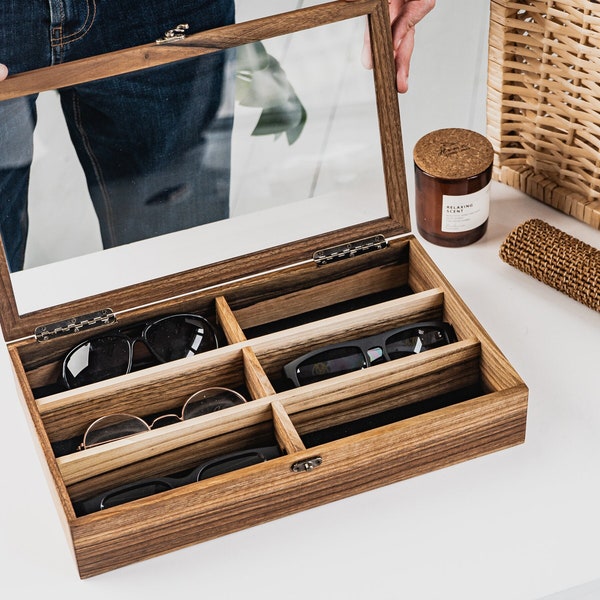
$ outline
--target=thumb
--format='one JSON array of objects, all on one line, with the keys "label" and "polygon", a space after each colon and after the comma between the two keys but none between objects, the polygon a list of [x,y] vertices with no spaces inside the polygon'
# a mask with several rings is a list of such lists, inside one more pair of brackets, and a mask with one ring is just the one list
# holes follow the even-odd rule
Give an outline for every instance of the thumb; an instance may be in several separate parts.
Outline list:
[{"label": "thumb", "polygon": [[4,80],[7,77],[8,73],[8,69],[4,64],[0,64],[0,81]]}]

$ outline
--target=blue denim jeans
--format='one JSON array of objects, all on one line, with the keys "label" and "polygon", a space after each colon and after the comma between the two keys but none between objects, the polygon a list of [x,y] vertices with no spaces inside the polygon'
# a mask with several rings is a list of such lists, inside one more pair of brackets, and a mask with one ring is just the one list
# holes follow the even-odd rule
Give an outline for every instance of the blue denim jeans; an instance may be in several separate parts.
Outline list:
[{"label": "blue denim jeans", "polygon": [[[231,112],[222,110],[226,57],[221,51],[201,58],[183,61],[137,73],[111,78],[60,90],[61,104],[74,148],[83,167],[105,247],[112,247],[228,217]],[[0,59],[12,74],[151,42],[181,23],[189,24],[188,34],[234,22],[234,0],[17,0],[4,0],[0,20]],[[0,230],[11,271],[23,268],[28,223],[27,208],[28,181],[32,154],[32,135],[36,122],[35,96],[0,103]],[[52,198],[60,212],[60,198]]]}]

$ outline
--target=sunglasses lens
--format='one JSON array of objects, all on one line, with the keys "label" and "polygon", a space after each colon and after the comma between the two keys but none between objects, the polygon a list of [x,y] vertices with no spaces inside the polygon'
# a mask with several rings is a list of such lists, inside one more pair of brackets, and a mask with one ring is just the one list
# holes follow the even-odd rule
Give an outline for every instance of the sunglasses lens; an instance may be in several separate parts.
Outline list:
[{"label": "sunglasses lens", "polygon": [[236,405],[245,403],[245,399],[239,394],[231,390],[223,388],[209,388],[200,391],[191,396],[185,404],[182,415],[184,420],[189,419],[221,410]]},{"label": "sunglasses lens", "polygon": [[390,359],[396,359],[447,344],[448,339],[444,331],[434,326],[424,326],[400,332],[389,337],[386,341],[386,350]]},{"label": "sunglasses lens", "polygon": [[132,501],[151,496],[158,493],[172,489],[169,485],[160,481],[151,481],[139,484],[134,484],[107,494],[102,500],[100,509],[105,509],[113,507]]},{"label": "sunglasses lens", "polygon": [[210,324],[202,318],[191,315],[175,315],[160,320],[150,325],[146,331],[145,337],[148,344],[159,360],[167,362],[192,356],[217,347],[217,342],[215,334]]},{"label": "sunglasses lens", "polygon": [[198,481],[202,480],[239,469],[266,461],[268,459],[262,453],[253,451],[247,451],[231,457],[216,460],[207,464],[198,474]]},{"label": "sunglasses lens", "polygon": [[122,414],[115,414],[100,418],[93,422],[88,429],[84,437],[82,447],[89,448],[150,430],[146,422],[139,418],[132,415]]},{"label": "sunglasses lens", "polygon": [[363,369],[367,366],[363,353],[358,347],[348,346],[324,351],[312,356],[298,365],[296,372],[300,385],[304,385],[323,380],[347,373]]},{"label": "sunglasses lens", "polygon": [[75,348],[67,357],[64,364],[64,379],[67,386],[73,388],[90,384],[127,373],[130,361],[130,347],[127,339],[117,336],[104,336],[83,343]]}]

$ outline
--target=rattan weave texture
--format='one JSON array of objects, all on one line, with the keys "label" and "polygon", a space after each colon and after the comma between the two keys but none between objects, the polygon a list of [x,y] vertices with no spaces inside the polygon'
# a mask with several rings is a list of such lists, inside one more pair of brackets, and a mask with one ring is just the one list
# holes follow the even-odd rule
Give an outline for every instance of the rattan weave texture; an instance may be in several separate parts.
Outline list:
[{"label": "rattan weave texture", "polygon": [[491,0],[491,11],[488,71],[487,133],[496,153],[494,177],[600,230],[600,2],[593,0]]},{"label": "rattan weave texture", "polygon": [[532,219],[518,226],[507,236],[500,249],[500,256],[506,263],[550,286],[591,308],[600,312],[600,250],[595,248],[539,219]]}]

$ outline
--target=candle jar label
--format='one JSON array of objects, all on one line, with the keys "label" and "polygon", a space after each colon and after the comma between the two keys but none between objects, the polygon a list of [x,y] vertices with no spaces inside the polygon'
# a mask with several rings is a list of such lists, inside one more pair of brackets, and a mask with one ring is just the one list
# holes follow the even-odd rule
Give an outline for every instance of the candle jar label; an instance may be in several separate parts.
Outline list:
[{"label": "candle jar label", "polygon": [[442,210],[441,231],[449,233],[455,233],[469,231],[478,227],[487,221],[489,214],[490,190],[491,184],[480,190],[470,194],[458,196],[442,195]]}]

